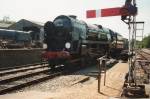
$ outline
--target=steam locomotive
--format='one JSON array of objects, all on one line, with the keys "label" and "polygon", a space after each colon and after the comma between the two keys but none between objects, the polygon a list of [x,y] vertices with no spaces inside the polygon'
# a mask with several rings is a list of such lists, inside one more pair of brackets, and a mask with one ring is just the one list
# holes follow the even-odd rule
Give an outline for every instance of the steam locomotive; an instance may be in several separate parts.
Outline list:
[{"label": "steam locomotive", "polygon": [[106,28],[101,25],[93,24],[88,24],[85,22],[77,19],[76,16],[69,16],[61,15],[57,17],[56,17],[53,22],[48,21],[48,22],[45,23],[44,28],[44,32],[45,32],[44,36],[45,40],[43,41],[47,44],[47,48],[43,54],[43,57],[47,59],[51,68],[54,68],[56,65],[61,64],[65,64],[67,61],[75,59],[79,59],[84,60],[84,62],[88,63],[90,59],[94,59],[101,56],[106,54],[109,56],[115,57],[125,48],[126,42],[127,40],[122,37],[121,35],[116,32],[115,32],[110,29]]}]

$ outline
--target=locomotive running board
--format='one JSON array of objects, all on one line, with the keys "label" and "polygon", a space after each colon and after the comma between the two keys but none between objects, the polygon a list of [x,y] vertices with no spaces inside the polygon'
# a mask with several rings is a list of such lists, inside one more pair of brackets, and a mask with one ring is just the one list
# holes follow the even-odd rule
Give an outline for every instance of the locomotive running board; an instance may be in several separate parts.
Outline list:
[{"label": "locomotive running board", "polygon": [[94,41],[88,40],[84,40],[83,39],[82,44],[109,44],[109,42],[107,41]]}]

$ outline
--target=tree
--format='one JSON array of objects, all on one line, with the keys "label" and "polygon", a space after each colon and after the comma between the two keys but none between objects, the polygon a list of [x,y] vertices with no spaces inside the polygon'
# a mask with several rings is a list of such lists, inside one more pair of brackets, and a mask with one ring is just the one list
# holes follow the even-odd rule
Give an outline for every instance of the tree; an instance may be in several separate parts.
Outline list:
[{"label": "tree", "polygon": [[148,48],[150,48],[150,35],[146,37],[143,37],[145,38],[141,41],[143,41],[143,47]]}]

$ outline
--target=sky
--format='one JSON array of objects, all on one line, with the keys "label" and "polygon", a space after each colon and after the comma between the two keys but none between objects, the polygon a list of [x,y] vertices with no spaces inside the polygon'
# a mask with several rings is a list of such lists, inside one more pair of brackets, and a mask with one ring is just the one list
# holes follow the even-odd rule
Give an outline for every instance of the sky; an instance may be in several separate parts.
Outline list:
[{"label": "sky", "polygon": [[[120,16],[106,17],[101,17],[89,19],[86,18],[86,10],[98,9],[111,8],[116,7],[120,7],[124,5],[125,0],[0,0],[0,19],[3,19],[4,16],[8,16],[12,21],[17,21],[21,19],[26,19],[30,20],[44,23],[47,21],[53,21],[55,17],[56,17],[59,15],[76,15],[79,20],[82,20],[88,23],[93,24],[101,24],[101,25],[111,29],[119,33],[125,37],[128,38],[129,30],[128,31],[128,26],[123,22],[121,20]],[[150,1],[150,0],[136,0],[138,9],[137,21],[143,21],[145,22],[144,35],[146,35],[150,34],[150,15],[149,10],[150,12],[150,5],[149,7]],[[138,32],[141,33],[141,31]]]}]

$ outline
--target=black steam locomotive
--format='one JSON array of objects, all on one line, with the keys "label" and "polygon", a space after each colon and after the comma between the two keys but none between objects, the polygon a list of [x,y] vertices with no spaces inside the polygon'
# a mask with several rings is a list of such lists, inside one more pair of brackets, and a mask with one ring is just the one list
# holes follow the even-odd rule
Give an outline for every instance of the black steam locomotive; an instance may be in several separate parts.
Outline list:
[{"label": "black steam locomotive", "polygon": [[57,17],[56,17],[53,22],[47,21],[44,26],[45,36],[45,43],[47,44],[47,48],[45,52],[43,53],[43,57],[47,59],[49,63],[49,64],[52,68],[56,65],[61,64],[65,64],[67,60],[80,59],[87,61],[85,62],[87,63],[89,59],[93,59],[101,56],[106,54],[113,57],[120,53],[125,47],[126,40],[119,34],[115,32],[110,29],[104,27],[100,25],[95,24],[93,25],[87,24],[86,22],[76,19],[76,16],[69,16],[61,15]]}]

